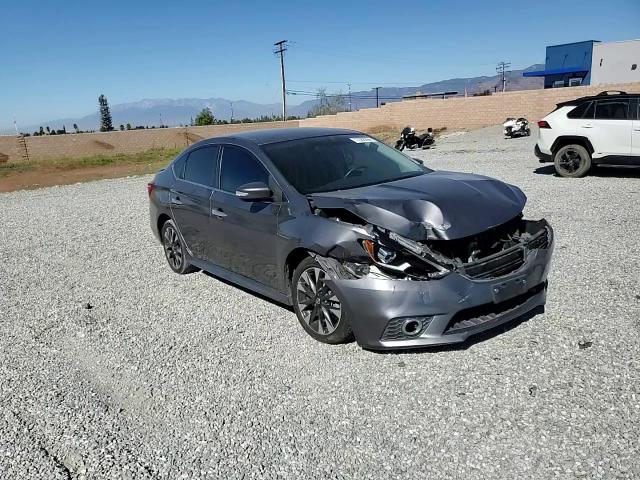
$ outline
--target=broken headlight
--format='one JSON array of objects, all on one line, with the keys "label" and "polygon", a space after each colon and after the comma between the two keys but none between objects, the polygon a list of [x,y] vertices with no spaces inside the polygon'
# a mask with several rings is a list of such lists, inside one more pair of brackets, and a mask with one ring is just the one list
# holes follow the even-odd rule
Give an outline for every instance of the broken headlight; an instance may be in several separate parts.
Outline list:
[{"label": "broken headlight", "polygon": [[386,265],[391,264],[397,257],[397,253],[393,250],[387,247],[381,245],[371,240],[363,240],[362,245],[365,250],[372,260],[377,263],[379,262]]}]

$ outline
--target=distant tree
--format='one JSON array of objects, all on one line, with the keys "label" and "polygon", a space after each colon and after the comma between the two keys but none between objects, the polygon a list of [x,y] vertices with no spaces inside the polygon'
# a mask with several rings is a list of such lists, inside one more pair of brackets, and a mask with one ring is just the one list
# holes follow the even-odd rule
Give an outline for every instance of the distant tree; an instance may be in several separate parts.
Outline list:
[{"label": "distant tree", "polygon": [[49,135],[56,135],[56,131],[54,130],[50,130]]},{"label": "distant tree", "polygon": [[77,124],[75,123],[74,122],[73,127],[76,133],[80,133],[79,130],[79,128]]},{"label": "distant tree", "polygon": [[99,103],[100,111],[100,131],[105,132],[114,130],[112,122],[112,118],[109,107],[107,99],[104,95],[100,95],[98,99]]},{"label": "distant tree", "polygon": [[45,131],[44,133],[44,129],[41,125],[39,128],[39,135],[44,135]]},{"label": "distant tree", "polygon": [[130,123],[127,123],[126,126],[126,130],[131,130],[132,128]]},{"label": "distant tree", "polygon": [[120,131],[124,131],[125,129],[124,125],[122,124],[120,124],[119,127]]},{"label": "distant tree", "polygon": [[195,125],[200,126],[213,125],[215,121],[213,114],[208,107],[201,110],[196,117],[195,121]]},{"label": "distant tree", "polygon": [[46,127],[47,134],[50,134],[51,132],[51,130],[49,126]]},{"label": "distant tree", "polygon": [[63,134],[66,134],[67,133],[66,128],[66,127],[64,124],[62,130]]},{"label": "distant tree", "polygon": [[313,117],[321,115],[332,115],[345,110],[346,102],[345,96],[341,93],[334,95],[327,95],[326,88],[323,87],[317,90],[316,97],[317,95],[317,104],[309,111],[308,116]]},{"label": "distant tree", "polygon": [[193,116],[191,116],[190,121],[190,126],[194,126],[194,121]]}]

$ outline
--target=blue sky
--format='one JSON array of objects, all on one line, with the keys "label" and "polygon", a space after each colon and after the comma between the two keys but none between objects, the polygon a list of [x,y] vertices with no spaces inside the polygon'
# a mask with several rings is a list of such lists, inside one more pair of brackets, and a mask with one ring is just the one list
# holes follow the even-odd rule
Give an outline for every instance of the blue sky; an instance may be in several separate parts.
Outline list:
[{"label": "blue sky", "polygon": [[[511,61],[514,69],[544,62],[544,46],[587,39],[620,40],[640,37],[640,0],[525,1],[519,10],[517,2],[469,0],[417,2],[345,1],[325,0],[321,2],[261,1],[86,1],[31,2],[0,0],[0,129],[12,126],[14,114],[21,125],[86,114],[97,109],[97,96],[104,92],[112,105],[147,98],[220,97],[268,103],[280,100],[279,62],[272,52],[274,41],[285,39],[292,41],[286,60],[288,87],[312,90],[328,81],[352,82],[354,90],[368,89],[375,84],[418,84],[454,77],[492,75],[499,60]],[[333,91],[347,86],[325,83]],[[290,102],[299,104],[302,98],[289,97]],[[293,83],[293,79],[318,83]]]}]

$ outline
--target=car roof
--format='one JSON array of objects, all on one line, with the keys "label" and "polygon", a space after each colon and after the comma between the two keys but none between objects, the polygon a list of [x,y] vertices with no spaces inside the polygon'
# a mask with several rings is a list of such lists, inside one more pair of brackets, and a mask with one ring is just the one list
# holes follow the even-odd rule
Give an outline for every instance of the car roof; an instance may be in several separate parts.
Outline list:
[{"label": "car roof", "polygon": [[586,96],[563,102],[557,104],[557,107],[569,106],[578,105],[587,101],[607,99],[619,99],[617,98],[627,99],[640,97],[640,93],[630,93],[618,91],[604,91],[596,95]]},{"label": "car roof", "polygon": [[287,141],[336,135],[363,135],[362,133],[354,130],[333,128],[298,127],[296,128],[280,128],[264,129],[245,131],[212,138],[200,141],[196,144],[216,142],[214,143],[223,143],[226,141],[237,139],[249,141],[259,145],[262,145]]}]

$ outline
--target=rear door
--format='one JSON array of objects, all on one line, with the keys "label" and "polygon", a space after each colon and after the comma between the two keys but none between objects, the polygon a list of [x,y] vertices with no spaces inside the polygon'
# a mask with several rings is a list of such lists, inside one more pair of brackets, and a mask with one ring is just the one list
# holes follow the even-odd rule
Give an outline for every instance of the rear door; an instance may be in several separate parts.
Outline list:
[{"label": "rear door", "polygon": [[183,170],[175,173],[179,177],[170,192],[171,209],[174,219],[189,250],[197,259],[208,259],[210,248],[210,199],[213,191],[214,181],[217,177],[218,158],[220,150],[220,146],[205,146],[192,151],[186,158]]},{"label": "rear door", "polygon": [[632,136],[632,150],[631,154],[630,163],[636,165],[640,165],[640,96],[632,101],[632,112],[635,112],[635,115],[633,119]]},{"label": "rear door", "polygon": [[631,143],[632,121],[630,115],[630,100],[626,98],[608,98],[595,100],[592,118],[584,118],[579,121],[578,133],[589,138],[594,149],[593,157],[596,162],[600,159],[608,163],[623,164],[628,163],[631,153]]},{"label": "rear door", "polygon": [[[212,221],[217,220],[216,228],[220,230],[223,236],[221,265],[229,270],[274,288],[278,288],[277,253],[277,216],[282,204],[282,194],[274,179],[255,155],[243,147],[232,145],[224,145],[221,158],[219,191],[214,192],[211,201]],[[241,200],[235,193],[239,186],[252,182],[262,182],[270,186],[275,195],[273,201],[263,201],[253,202]]]}]

